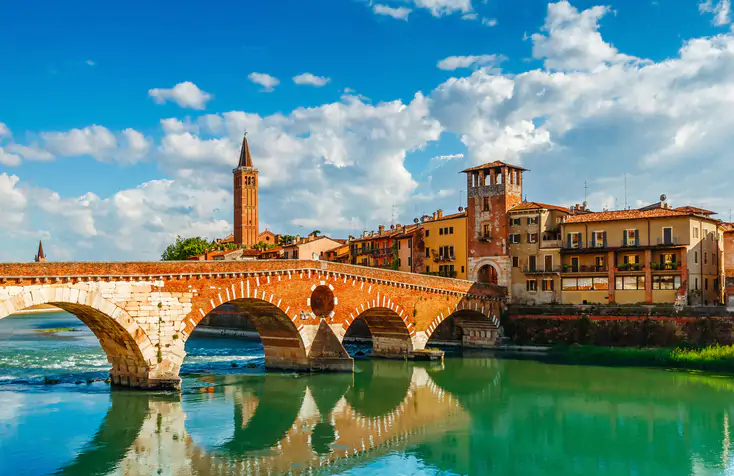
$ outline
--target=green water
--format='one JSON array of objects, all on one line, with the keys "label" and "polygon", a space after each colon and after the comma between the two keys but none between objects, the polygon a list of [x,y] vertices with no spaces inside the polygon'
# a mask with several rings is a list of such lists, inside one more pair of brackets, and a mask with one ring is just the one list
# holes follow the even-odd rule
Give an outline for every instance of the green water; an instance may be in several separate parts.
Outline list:
[{"label": "green water", "polygon": [[[547,365],[531,361],[499,360],[483,355],[449,358],[441,365],[383,361],[358,361],[355,375],[266,373],[262,368],[262,350],[258,345],[235,340],[200,338],[188,342],[182,394],[111,391],[103,381],[93,381],[106,373],[102,352],[86,328],[55,334],[34,331],[41,328],[68,328],[74,319],[65,315],[9,318],[0,322],[0,474],[135,475],[323,474],[630,475],[734,474],[730,461],[734,379],[651,369]],[[59,378],[59,385],[42,385],[43,377]]]}]

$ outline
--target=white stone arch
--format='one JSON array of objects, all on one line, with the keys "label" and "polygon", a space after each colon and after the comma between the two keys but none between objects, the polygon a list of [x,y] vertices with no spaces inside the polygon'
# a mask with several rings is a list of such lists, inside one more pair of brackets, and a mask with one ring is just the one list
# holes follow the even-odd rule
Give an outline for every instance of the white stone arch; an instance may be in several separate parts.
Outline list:
[{"label": "white stone arch", "polygon": [[497,272],[498,280],[497,285],[499,286],[508,287],[510,283],[510,261],[508,257],[502,256],[495,256],[493,257],[484,257],[471,259],[471,262],[469,279],[473,281],[478,281],[479,270],[488,265],[492,267]]}]

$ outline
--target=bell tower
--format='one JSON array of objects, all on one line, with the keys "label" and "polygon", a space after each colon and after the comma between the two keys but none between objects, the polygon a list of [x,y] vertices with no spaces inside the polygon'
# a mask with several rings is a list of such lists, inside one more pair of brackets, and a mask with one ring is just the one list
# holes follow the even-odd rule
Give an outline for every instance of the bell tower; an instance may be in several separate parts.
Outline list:
[{"label": "bell tower", "polygon": [[250,248],[255,244],[259,233],[258,214],[258,170],[254,168],[249,148],[246,131],[242,143],[238,167],[233,170],[234,180],[234,243]]}]

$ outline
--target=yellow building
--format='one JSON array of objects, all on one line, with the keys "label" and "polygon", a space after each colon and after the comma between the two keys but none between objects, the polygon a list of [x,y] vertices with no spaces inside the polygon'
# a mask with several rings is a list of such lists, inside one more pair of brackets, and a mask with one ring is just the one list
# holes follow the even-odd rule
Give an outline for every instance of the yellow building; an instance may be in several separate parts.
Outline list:
[{"label": "yellow building", "polygon": [[622,304],[647,303],[674,303],[679,296],[692,305],[708,305],[721,303],[722,297],[721,275],[723,251],[723,243],[719,231],[719,222],[711,217],[713,212],[691,207],[671,208],[665,201],[636,210],[607,211],[568,217],[562,225],[563,245],[561,251],[562,303],[570,304],[613,303]]},{"label": "yellow building", "polygon": [[570,213],[568,208],[536,202],[522,202],[508,211],[508,237],[511,266],[511,284],[509,293],[511,302],[521,304],[538,304],[561,303],[561,297],[561,224]]},{"label": "yellow building", "polygon": [[466,267],[467,263],[467,217],[465,212],[444,216],[442,210],[438,210],[432,217],[425,217],[423,222],[425,250],[424,262],[426,273],[461,279],[467,279]]}]

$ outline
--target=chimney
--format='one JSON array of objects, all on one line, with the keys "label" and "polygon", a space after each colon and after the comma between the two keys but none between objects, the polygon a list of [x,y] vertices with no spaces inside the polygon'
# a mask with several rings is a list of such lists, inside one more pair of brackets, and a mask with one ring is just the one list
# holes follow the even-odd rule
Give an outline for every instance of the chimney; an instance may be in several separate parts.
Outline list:
[{"label": "chimney", "polygon": [[384,233],[385,227],[384,225],[379,225],[378,230],[379,237],[380,235],[381,237]]},{"label": "chimney", "polygon": [[436,220],[437,218],[437,214],[438,214],[437,212],[433,212],[433,220]]},{"label": "chimney", "polygon": [[363,234],[363,238],[365,238],[369,236],[369,232],[366,230],[364,230]]},{"label": "chimney", "polygon": [[436,213],[437,213],[437,218],[440,219],[441,219],[443,215],[443,211],[442,209],[438,209]]}]

